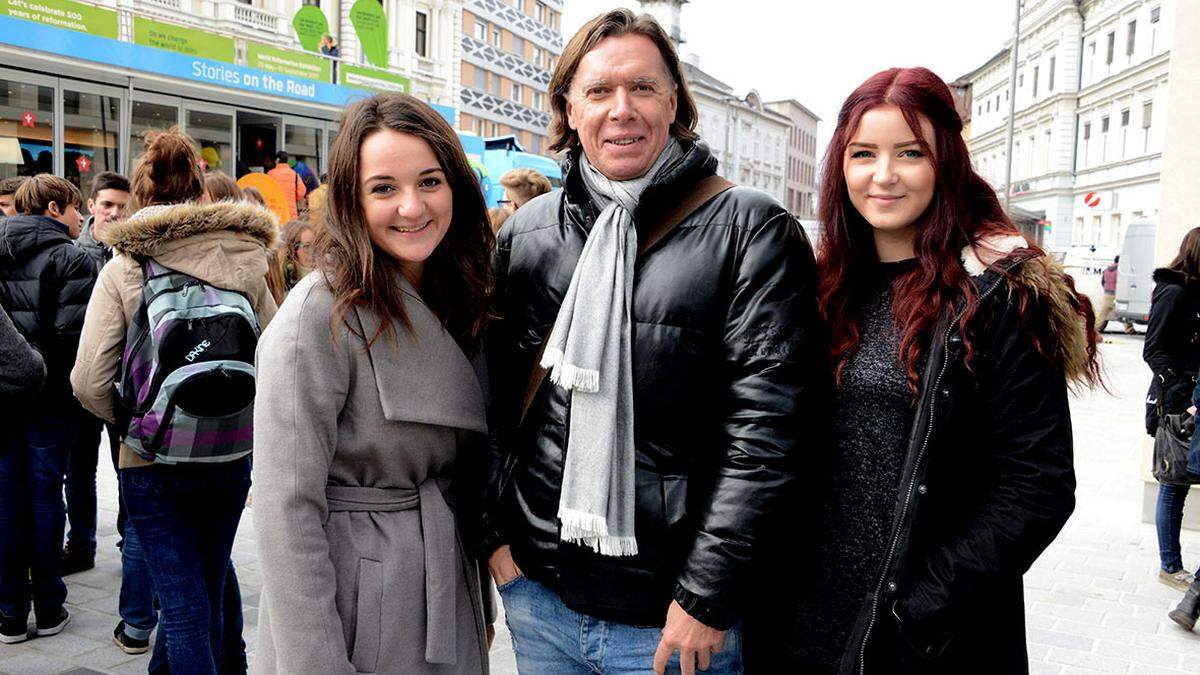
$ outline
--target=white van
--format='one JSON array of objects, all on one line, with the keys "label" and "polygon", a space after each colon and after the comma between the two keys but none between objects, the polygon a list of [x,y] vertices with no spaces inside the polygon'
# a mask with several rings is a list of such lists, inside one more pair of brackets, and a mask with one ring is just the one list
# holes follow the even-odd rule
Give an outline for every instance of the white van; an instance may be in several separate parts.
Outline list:
[{"label": "white van", "polygon": [[1120,256],[1115,304],[1115,318],[1145,324],[1148,320],[1154,283],[1153,278],[1156,229],[1156,223],[1149,220],[1136,220],[1129,223]]}]

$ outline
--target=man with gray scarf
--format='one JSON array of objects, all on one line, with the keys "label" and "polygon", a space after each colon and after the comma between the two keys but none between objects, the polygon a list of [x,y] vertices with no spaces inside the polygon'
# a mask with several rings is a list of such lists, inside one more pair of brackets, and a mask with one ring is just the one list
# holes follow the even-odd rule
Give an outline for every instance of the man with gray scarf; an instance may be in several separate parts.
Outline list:
[{"label": "man with gray scarf", "polygon": [[617,9],[592,19],[568,43],[551,81],[553,150],[565,150],[563,189],[531,200],[497,234],[495,320],[486,345],[492,382],[490,494],[483,522],[484,553],[503,600],[522,674],[683,672],[742,673],[740,623],[753,585],[748,578],[773,515],[798,491],[798,458],[816,451],[830,379],[817,315],[815,267],[811,249],[796,221],[770,196],[747,188],[711,189],[718,163],[694,131],[697,113],[671,42],[653,18]]}]

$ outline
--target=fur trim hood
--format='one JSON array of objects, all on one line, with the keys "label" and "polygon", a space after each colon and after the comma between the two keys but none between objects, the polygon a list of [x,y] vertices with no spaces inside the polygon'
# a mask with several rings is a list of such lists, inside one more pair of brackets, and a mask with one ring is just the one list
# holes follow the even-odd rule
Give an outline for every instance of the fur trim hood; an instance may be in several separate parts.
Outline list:
[{"label": "fur trim hood", "polygon": [[1157,283],[1161,283],[1174,284],[1182,286],[1191,286],[1198,285],[1199,280],[1191,279],[1183,272],[1166,267],[1155,269],[1152,276],[1153,280]]},{"label": "fur trim hood", "polygon": [[126,220],[109,226],[102,237],[104,242],[121,253],[138,256],[155,256],[166,244],[205,234],[222,232],[245,235],[260,242],[264,249],[270,249],[276,240],[277,228],[275,218],[269,211],[252,204],[241,202],[221,202],[205,205],[191,203],[172,205],[157,205],[145,207]]},{"label": "fur trim hood", "polygon": [[[1072,387],[1091,388],[1100,384],[1098,375],[1091,365],[1095,347],[1089,340],[1086,323],[1078,310],[1086,298],[1074,288],[1074,280],[1066,272],[1062,264],[1040,253],[1024,259],[1009,267],[1009,273],[1006,282],[1010,299],[1017,294],[1024,294],[1028,299],[1043,302],[1049,313],[1049,322],[1068,382]],[[988,270],[988,265],[1010,258],[1020,249],[1028,249],[1028,242],[1020,235],[1002,235],[984,238],[974,246],[964,247],[961,258],[965,269],[975,278],[982,277]]]}]

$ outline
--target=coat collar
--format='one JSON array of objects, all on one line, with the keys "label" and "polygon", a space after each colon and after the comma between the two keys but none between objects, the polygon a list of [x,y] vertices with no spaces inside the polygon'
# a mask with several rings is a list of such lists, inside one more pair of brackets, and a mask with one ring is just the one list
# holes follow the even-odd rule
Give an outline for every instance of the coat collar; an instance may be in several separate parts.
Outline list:
[{"label": "coat collar", "polygon": [[[450,427],[481,433],[487,433],[484,401],[479,379],[469,360],[432,311],[428,308],[408,281],[402,280],[406,303],[404,307],[412,327],[411,332],[398,324],[393,338],[384,335],[375,340],[368,351],[385,419],[394,422],[408,422]],[[365,337],[375,335],[380,325],[379,318],[368,309],[358,306],[354,308]]]},{"label": "coat collar", "polygon": [[103,242],[127,255],[154,256],[166,244],[198,235],[219,232],[227,232],[245,234],[261,242],[268,250],[275,241],[277,228],[274,216],[264,209],[245,202],[220,202],[204,205],[189,203],[170,205],[155,205],[144,207],[127,219],[109,226],[102,235]]}]

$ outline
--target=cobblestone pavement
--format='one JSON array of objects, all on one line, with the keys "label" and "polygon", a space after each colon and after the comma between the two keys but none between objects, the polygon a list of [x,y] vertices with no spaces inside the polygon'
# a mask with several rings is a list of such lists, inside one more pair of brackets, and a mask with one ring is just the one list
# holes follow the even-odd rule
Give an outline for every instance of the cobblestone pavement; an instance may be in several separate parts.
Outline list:
[{"label": "cobblestone pavement", "polygon": [[[1153,526],[1140,522],[1142,431],[1142,394],[1149,375],[1140,358],[1141,338],[1112,335],[1102,349],[1113,393],[1089,393],[1073,399],[1079,505],[1071,521],[1026,577],[1028,639],[1032,673],[1200,673],[1200,635],[1185,633],[1165,617],[1179,594],[1156,582],[1157,548]],[[0,647],[0,673],[19,675],[42,673],[145,673],[148,657],[124,655],[110,642],[116,622],[119,561],[115,545],[115,477],[102,462],[99,474],[100,513],[99,550],[96,569],[67,578],[72,621],[62,635]],[[254,648],[261,573],[254,549],[254,533],[246,511],[232,555],[243,587],[248,644]],[[493,655],[493,674],[510,675],[516,673],[510,641],[502,621]],[[1183,532],[1185,563],[1200,565],[1200,532]]]}]

